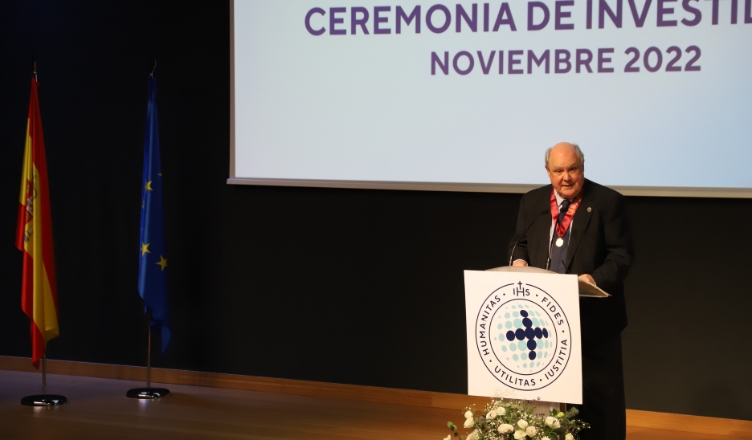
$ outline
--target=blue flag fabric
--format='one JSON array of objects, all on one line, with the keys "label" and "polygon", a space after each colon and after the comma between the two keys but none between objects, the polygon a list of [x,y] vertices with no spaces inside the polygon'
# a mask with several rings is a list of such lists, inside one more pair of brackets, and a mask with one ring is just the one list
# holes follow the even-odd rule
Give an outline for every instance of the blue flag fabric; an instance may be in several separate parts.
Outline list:
[{"label": "blue flag fabric", "polygon": [[151,327],[160,329],[162,350],[163,354],[171,338],[167,293],[167,282],[166,278],[168,267],[165,240],[165,232],[163,212],[163,195],[156,95],[156,80],[152,75],[149,79],[149,92],[144,147],[144,162],[142,188],[142,201],[138,290],[145,303],[146,312],[151,312]]}]

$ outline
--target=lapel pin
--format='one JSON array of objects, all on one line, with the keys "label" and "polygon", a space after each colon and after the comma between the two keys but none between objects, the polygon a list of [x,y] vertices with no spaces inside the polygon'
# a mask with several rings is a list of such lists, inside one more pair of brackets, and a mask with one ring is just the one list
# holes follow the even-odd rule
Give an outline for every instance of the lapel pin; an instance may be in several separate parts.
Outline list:
[{"label": "lapel pin", "polygon": [[587,209],[587,212],[591,212],[592,210],[591,206],[590,208],[589,206]]}]

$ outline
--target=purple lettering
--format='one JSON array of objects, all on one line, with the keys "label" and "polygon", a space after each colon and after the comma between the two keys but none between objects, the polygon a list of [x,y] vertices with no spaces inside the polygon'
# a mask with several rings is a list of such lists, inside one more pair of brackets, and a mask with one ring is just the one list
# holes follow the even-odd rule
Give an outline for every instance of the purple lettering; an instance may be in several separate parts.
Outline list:
[{"label": "purple lettering", "polygon": [[712,0],[712,25],[717,25],[719,20],[719,0]]},{"label": "purple lettering", "polygon": [[[653,46],[648,48],[645,52],[643,56],[643,63],[647,71],[651,72],[655,72],[659,70],[662,64],[662,54],[659,48]],[[650,65],[650,56],[653,52],[656,56],[656,64],[653,66]]]},{"label": "purple lettering", "polygon": [[[430,31],[434,33],[442,33],[446,31],[449,27],[451,23],[451,14],[449,10],[446,6],[440,4],[436,4],[429,8],[426,15],[426,24]],[[444,12],[445,19],[444,24],[440,27],[434,26],[433,21],[433,14],[438,10]]]},{"label": "purple lettering", "polygon": [[401,33],[401,22],[404,21],[406,26],[409,26],[415,20],[415,33],[418,34],[420,33],[420,28],[421,22],[420,18],[421,6],[417,4],[409,15],[406,15],[402,7],[397,5],[396,10],[396,33],[399,34]]},{"label": "purple lettering", "polygon": [[571,11],[563,11],[562,8],[566,6],[574,6],[574,0],[557,0],[555,6],[555,30],[569,30],[574,29],[574,23],[561,23],[562,18],[571,18]]},{"label": "purple lettering", "polygon": [[752,22],[752,0],[745,0],[745,12],[744,23],[747,24],[751,24]]},{"label": "purple lettering", "polygon": [[[453,65],[455,72],[461,75],[466,75],[470,73],[473,69],[474,65],[474,61],[473,57],[469,52],[465,51],[459,51],[454,57],[453,61]],[[459,58],[465,56],[468,60],[468,67],[464,70],[459,67]]]},{"label": "purple lettering", "polygon": [[738,0],[731,0],[731,24],[737,24],[738,8]]},{"label": "purple lettering", "polygon": [[677,66],[676,63],[680,60],[682,53],[681,49],[676,46],[671,46],[665,51],[668,53],[673,53],[674,57],[668,63],[665,70],[667,72],[682,71],[681,66]]},{"label": "purple lettering", "polygon": [[[700,1],[698,0],[683,0],[682,6],[684,10],[693,14],[695,19],[691,20],[688,20],[685,18],[680,21],[686,26],[695,26],[700,23],[701,19],[701,11],[696,8],[692,7],[690,3],[692,1]],[[747,0],[748,2],[751,0]]]},{"label": "purple lettering", "polygon": [[687,71],[701,71],[701,66],[693,64],[700,58],[701,54],[701,49],[697,46],[693,45],[684,50],[687,53],[694,52],[694,55],[687,63],[684,70]]},{"label": "purple lettering", "polygon": [[639,59],[640,55],[640,51],[636,47],[631,47],[625,50],[625,54],[629,55],[630,53],[633,57],[626,65],[624,71],[628,73],[633,72],[639,72],[640,68],[635,65]]},{"label": "purple lettering", "polygon": [[[568,50],[562,49],[556,49],[555,52],[555,60],[554,71],[556,74],[561,73],[568,73],[571,69],[571,64],[570,60],[571,54]],[[563,64],[566,67],[559,67]]]},{"label": "purple lettering", "polygon": [[494,51],[491,52],[487,63],[485,63],[484,57],[482,51],[477,51],[477,52],[479,59],[480,65],[484,75],[487,75],[490,71],[496,52]]},{"label": "purple lettering", "polygon": [[622,9],[623,4],[622,0],[617,0],[616,7],[616,12],[613,11],[605,0],[599,0],[599,29],[603,29],[605,25],[605,15],[608,14],[613,24],[618,28],[622,27]]},{"label": "purple lettering", "polygon": [[485,33],[489,31],[489,29],[490,5],[488,3],[484,3],[483,25],[483,29]]},{"label": "purple lettering", "polygon": [[330,22],[329,33],[331,35],[346,35],[346,29],[336,29],[334,25],[340,24],[344,22],[344,18],[338,18],[337,15],[338,14],[347,12],[345,7],[332,7],[329,12],[330,16],[329,24]]},{"label": "purple lettering", "polygon": [[310,20],[313,14],[325,15],[325,10],[321,8],[315,7],[308,11],[305,18],[305,26],[307,30],[311,35],[318,36],[325,32],[325,28],[320,28],[322,29],[315,30],[311,27]]},{"label": "purple lettering", "polygon": [[456,6],[456,31],[457,33],[461,32],[461,24],[463,19],[471,30],[473,32],[477,32],[477,4],[473,3],[471,11],[472,18],[469,16],[462,5],[458,3]]},{"label": "purple lettering", "polygon": [[514,57],[523,54],[524,50],[510,50],[508,53],[508,74],[523,74],[525,70],[521,69],[515,69],[514,66],[521,64],[521,59]]},{"label": "purple lettering", "polygon": [[598,73],[613,73],[615,68],[607,66],[606,67],[606,63],[609,63],[613,60],[609,57],[606,57],[606,55],[614,52],[614,48],[598,48]]},{"label": "purple lettering", "polygon": [[657,15],[657,27],[677,26],[677,20],[664,20],[664,15],[668,15],[673,14],[674,10],[672,7],[666,7],[665,3],[674,2],[678,0],[657,0],[658,4]]},{"label": "purple lettering", "polygon": [[381,14],[383,12],[391,12],[391,6],[380,6],[378,7],[374,7],[374,34],[391,34],[391,29],[387,28],[380,27],[380,23],[388,23],[388,17],[382,17]]},{"label": "purple lettering", "polygon": [[587,6],[586,11],[586,29],[592,29],[592,16],[593,4],[592,0],[587,0],[586,5]]},{"label": "purple lettering", "polygon": [[436,65],[438,64],[439,68],[440,68],[446,76],[449,72],[449,54],[445,50],[444,57],[443,61],[439,58],[435,52],[432,52],[431,57],[431,75],[436,75]]},{"label": "purple lettering", "polygon": [[516,31],[516,27],[508,2],[503,2],[497,15],[495,23],[493,28],[493,32],[497,32],[501,25],[509,25],[511,30],[512,31]]},{"label": "purple lettering", "polygon": [[644,24],[646,20],[647,16],[652,0],[646,0],[642,10],[638,15],[636,3],[635,5],[635,0],[628,0],[630,8],[636,27],[641,28]]},{"label": "purple lettering", "polygon": [[[593,72],[589,64],[593,61],[593,56],[592,52],[588,49],[576,49],[576,73],[580,73],[580,68],[584,65],[589,73]],[[585,55],[585,58],[582,56]]]},{"label": "purple lettering", "polygon": [[[367,35],[370,34],[366,26],[369,19],[369,13],[367,9],[363,7],[353,7],[351,10],[351,34],[356,35],[357,26],[360,26],[363,33]],[[358,14],[361,14],[361,18],[358,18]]]},{"label": "purple lettering", "polygon": [[543,54],[540,58],[536,57],[536,56],[532,50],[528,50],[528,55],[527,72],[528,74],[532,73],[532,66],[534,62],[539,68],[545,61],[545,73],[548,74],[549,72],[549,54],[550,54],[549,50],[545,50]]},{"label": "purple lettering", "polygon": [[[528,25],[527,29],[533,31],[544,29],[548,22],[550,17],[550,13],[548,8],[546,4],[542,2],[538,1],[532,1],[528,3]],[[534,13],[535,9],[540,9],[543,13],[543,20],[538,24],[534,24]]]}]

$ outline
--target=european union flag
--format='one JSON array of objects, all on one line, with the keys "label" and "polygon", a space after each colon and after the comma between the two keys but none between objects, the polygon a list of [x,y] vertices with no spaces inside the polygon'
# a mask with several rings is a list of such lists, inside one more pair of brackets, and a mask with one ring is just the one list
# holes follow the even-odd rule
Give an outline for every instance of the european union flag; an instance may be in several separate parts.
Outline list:
[{"label": "european union flag", "polygon": [[160,329],[163,354],[170,340],[169,319],[166,278],[168,267],[168,262],[165,241],[165,232],[163,212],[163,195],[156,97],[156,80],[152,75],[149,79],[149,92],[144,147],[144,161],[142,191],[142,209],[141,216],[139,272],[138,288],[147,312],[151,312],[151,327]]}]

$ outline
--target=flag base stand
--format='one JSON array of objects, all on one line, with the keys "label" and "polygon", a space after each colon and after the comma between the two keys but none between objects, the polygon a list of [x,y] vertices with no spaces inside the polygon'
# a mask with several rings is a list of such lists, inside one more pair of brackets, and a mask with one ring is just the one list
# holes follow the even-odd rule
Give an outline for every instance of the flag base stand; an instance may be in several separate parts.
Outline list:
[{"label": "flag base stand", "polygon": [[166,396],[170,394],[170,390],[163,388],[135,388],[127,391],[126,395],[128,398],[149,399],[158,399]]},{"label": "flag base stand", "polygon": [[23,397],[20,403],[24,406],[43,407],[49,407],[67,404],[67,397],[60,395],[46,394],[46,355],[42,357],[42,388],[43,394]]},{"label": "flag base stand", "polygon": [[49,394],[45,395],[35,395],[29,396],[22,398],[21,403],[22,405],[26,406],[43,407],[47,407],[63,405],[67,403],[67,397],[60,395],[54,395]]},{"label": "flag base stand", "polygon": [[150,400],[159,399],[167,396],[171,393],[168,389],[162,388],[152,388],[151,384],[151,314],[149,311],[148,320],[149,325],[148,330],[147,357],[147,369],[146,367],[147,382],[145,388],[136,388],[128,390],[125,396],[129,398],[146,399]]}]

